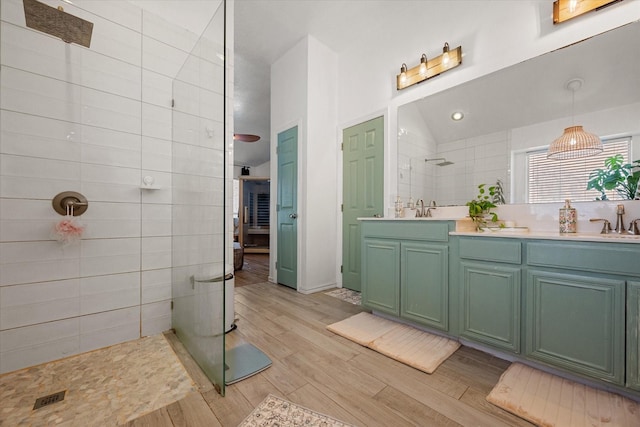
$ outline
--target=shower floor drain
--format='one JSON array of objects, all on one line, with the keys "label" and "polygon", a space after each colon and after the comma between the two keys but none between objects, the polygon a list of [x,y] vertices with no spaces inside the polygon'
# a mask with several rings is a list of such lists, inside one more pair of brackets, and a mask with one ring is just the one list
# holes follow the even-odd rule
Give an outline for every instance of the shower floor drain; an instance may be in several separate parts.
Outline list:
[{"label": "shower floor drain", "polygon": [[64,400],[66,390],[65,390],[49,395],[37,398],[34,405],[33,410],[38,409],[42,407],[50,405]]}]

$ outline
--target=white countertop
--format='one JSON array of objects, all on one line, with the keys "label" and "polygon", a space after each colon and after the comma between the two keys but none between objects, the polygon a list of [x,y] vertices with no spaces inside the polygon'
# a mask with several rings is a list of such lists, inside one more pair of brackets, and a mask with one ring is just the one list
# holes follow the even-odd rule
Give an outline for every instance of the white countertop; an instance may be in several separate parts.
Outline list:
[{"label": "white countertop", "polygon": [[485,231],[481,232],[473,231],[455,231],[448,233],[451,235],[496,238],[540,239],[570,241],[588,241],[599,242],[622,243],[640,243],[640,235],[633,235],[612,233],[608,234],[572,233],[561,234],[557,232],[541,231],[518,232],[502,231]]},{"label": "white countertop", "polygon": [[391,217],[384,217],[380,218],[372,217],[360,217],[356,220],[363,221],[369,221],[373,220],[378,221],[454,221],[466,219],[458,216],[456,217],[403,217],[399,218]]}]

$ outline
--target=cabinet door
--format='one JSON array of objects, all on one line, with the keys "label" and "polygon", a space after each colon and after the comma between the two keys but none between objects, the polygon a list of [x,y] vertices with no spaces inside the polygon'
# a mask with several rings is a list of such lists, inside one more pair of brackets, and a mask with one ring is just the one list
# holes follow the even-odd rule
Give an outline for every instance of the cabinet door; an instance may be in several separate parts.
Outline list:
[{"label": "cabinet door", "polygon": [[441,330],[448,331],[448,246],[401,242],[401,316]]},{"label": "cabinet door", "polygon": [[471,262],[461,262],[460,272],[462,281],[462,318],[461,335],[511,352],[520,353],[520,348],[521,311],[520,307],[521,295],[521,268],[493,263]]},{"label": "cabinet door", "polygon": [[368,308],[395,315],[399,315],[400,280],[400,242],[391,240],[365,238],[363,242],[362,265],[362,305]]},{"label": "cabinet door", "polygon": [[639,336],[640,322],[640,282],[636,281],[629,281],[627,284],[627,333],[626,337],[627,343],[627,365],[626,386],[633,389],[640,391],[640,340]]},{"label": "cabinet door", "polygon": [[539,270],[530,270],[527,279],[526,353],[529,358],[548,363],[599,379],[619,384],[624,384],[624,325],[625,314],[624,310],[625,282],[620,280]]}]

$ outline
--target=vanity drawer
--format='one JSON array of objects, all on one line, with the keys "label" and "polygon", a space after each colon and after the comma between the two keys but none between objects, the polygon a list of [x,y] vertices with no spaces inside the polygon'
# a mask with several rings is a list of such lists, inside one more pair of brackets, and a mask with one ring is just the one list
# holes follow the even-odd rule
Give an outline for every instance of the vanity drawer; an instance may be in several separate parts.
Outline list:
[{"label": "vanity drawer", "polygon": [[459,248],[460,258],[518,264],[521,264],[521,242],[514,239],[506,239],[479,237],[460,237]]},{"label": "vanity drawer", "polygon": [[607,273],[640,276],[640,245],[632,244],[584,243],[531,242],[527,244],[527,264],[529,265]]},{"label": "vanity drawer", "polygon": [[362,221],[362,237],[391,238],[401,240],[425,240],[443,242],[448,242],[450,227],[453,229],[453,223],[449,221],[419,220],[409,221],[396,221],[385,220],[381,221]]}]

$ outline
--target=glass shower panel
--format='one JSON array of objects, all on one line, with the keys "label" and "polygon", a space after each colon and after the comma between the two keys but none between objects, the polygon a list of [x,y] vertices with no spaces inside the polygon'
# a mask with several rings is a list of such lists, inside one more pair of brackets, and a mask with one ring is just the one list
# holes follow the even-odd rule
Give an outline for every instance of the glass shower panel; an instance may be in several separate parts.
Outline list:
[{"label": "glass shower panel", "polygon": [[218,9],[173,82],[172,147],[172,196],[173,200],[172,219],[172,295],[173,301],[172,324],[178,337],[221,394],[224,394],[225,352],[224,332],[229,329],[226,300],[233,297],[233,282],[224,279],[231,271],[225,268],[226,240],[225,226],[226,208],[225,175],[224,101],[225,5],[222,1]]}]

